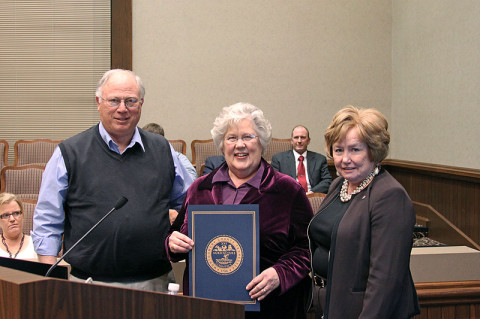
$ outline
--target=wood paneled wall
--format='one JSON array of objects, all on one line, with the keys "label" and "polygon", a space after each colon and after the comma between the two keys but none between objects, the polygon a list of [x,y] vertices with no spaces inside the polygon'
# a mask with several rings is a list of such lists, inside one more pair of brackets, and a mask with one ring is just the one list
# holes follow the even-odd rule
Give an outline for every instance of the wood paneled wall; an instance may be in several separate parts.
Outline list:
[{"label": "wood paneled wall", "polygon": [[133,33],[132,28],[132,0],[112,0],[111,3],[111,69],[118,68],[132,70],[132,37]]},{"label": "wood paneled wall", "polygon": [[[466,234],[469,237],[478,244],[480,244],[480,170],[454,167],[448,166],[391,159],[387,159],[382,164],[403,186],[410,196],[412,200],[430,205]],[[333,178],[337,175],[332,161],[329,161],[329,167]]]},{"label": "wood paneled wall", "polygon": [[[417,283],[416,286],[420,307],[420,314],[413,317],[415,319],[476,319],[480,318],[480,281],[463,281],[461,282],[445,282]],[[314,319],[314,313],[307,313],[307,319]]]},{"label": "wood paneled wall", "polygon": [[468,169],[437,165],[404,161],[396,160],[387,160],[384,164],[385,168],[402,184],[409,194],[412,200],[428,204],[433,207],[474,241],[478,244],[480,243],[480,170]]}]

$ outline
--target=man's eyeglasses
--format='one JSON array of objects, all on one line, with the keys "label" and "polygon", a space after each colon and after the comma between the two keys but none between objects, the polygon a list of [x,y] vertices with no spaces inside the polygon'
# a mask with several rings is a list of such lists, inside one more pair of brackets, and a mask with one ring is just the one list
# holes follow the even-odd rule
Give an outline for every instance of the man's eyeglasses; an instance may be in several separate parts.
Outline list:
[{"label": "man's eyeglasses", "polygon": [[125,107],[126,107],[130,109],[134,109],[139,107],[140,103],[140,100],[135,98],[125,98],[127,99],[114,98],[108,99],[101,97],[102,100],[106,101],[109,106],[113,108],[114,107],[118,107],[121,103],[123,100]]},{"label": "man's eyeglasses", "polygon": [[9,213],[5,213],[0,215],[0,219],[9,219],[11,215],[12,216],[16,219],[24,212],[21,211],[14,211],[16,212]]},{"label": "man's eyeglasses", "polygon": [[251,141],[258,136],[254,135],[255,134],[251,134],[249,135],[245,135],[241,137],[233,136],[226,137],[225,139],[228,144],[233,144],[237,143],[239,139],[246,143]]}]

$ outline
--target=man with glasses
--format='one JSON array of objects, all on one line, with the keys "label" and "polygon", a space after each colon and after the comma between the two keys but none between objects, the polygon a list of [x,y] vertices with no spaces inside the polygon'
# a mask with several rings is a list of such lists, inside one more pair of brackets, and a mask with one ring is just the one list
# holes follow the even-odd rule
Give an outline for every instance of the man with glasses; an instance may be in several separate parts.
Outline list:
[{"label": "man with glasses", "polygon": [[106,219],[74,248],[65,259],[72,267],[71,275],[74,280],[85,280],[90,278],[96,282],[131,288],[166,292],[168,283],[173,281],[170,263],[167,259],[163,243],[169,228],[169,209],[177,209],[182,203],[187,189],[193,181],[186,170],[179,162],[174,150],[163,136],[147,133],[137,127],[140,118],[145,92],[141,79],[131,71],[116,69],[105,72],[96,90],[96,100],[100,118],[100,123],[83,132],[60,143],[46,166],[34,216],[33,241],[41,262],[55,264],[57,255],[62,247],[66,251],[108,212],[123,195],[129,200],[125,205]]},{"label": "man with glasses", "polygon": [[273,156],[271,165],[275,170],[288,175],[297,180],[305,190],[307,194],[312,193],[327,193],[329,187],[332,181],[327,162],[326,157],[318,153],[307,150],[310,140],[308,128],[298,124],[292,131],[291,143],[294,150],[281,152]]}]

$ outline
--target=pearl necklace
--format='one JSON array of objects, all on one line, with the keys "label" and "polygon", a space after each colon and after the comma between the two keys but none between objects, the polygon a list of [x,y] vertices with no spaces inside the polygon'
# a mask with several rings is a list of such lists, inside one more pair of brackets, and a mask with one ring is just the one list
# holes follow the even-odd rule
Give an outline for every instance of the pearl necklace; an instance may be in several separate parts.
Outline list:
[{"label": "pearl necklace", "polygon": [[16,254],[12,257],[12,253],[10,251],[8,246],[6,242],[6,240],[2,232],[1,236],[2,238],[2,242],[6,249],[9,255],[9,258],[11,258],[15,259],[21,250],[24,242],[25,234],[21,234],[23,235],[21,240],[19,248]]},{"label": "pearl necklace", "polygon": [[360,185],[356,187],[354,191],[350,194],[347,193],[348,185],[349,183],[347,179],[344,180],[340,193],[340,198],[342,202],[348,202],[351,198],[354,195],[360,192],[368,186],[376,175],[378,175],[378,174],[380,170],[380,166],[376,166],[374,170],[364,179]]}]

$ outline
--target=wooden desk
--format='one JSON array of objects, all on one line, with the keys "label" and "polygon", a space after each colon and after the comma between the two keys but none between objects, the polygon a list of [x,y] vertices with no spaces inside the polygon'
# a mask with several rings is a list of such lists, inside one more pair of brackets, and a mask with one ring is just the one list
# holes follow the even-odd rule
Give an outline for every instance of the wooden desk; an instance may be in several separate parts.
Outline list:
[{"label": "wooden desk", "polygon": [[48,278],[0,266],[0,318],[11,319],[24,319],[53,318],[57,319],[112,318],[154,318],[221,318],[244,319],[244,306],[239,304],[182,296],[170,295],[163,293],[135,290],[75,282],[61,279]]}]

